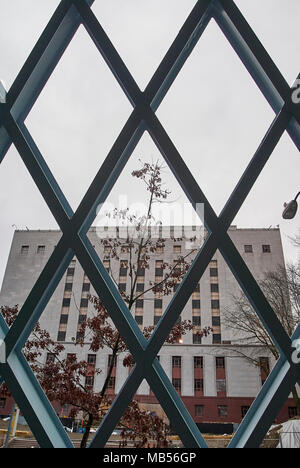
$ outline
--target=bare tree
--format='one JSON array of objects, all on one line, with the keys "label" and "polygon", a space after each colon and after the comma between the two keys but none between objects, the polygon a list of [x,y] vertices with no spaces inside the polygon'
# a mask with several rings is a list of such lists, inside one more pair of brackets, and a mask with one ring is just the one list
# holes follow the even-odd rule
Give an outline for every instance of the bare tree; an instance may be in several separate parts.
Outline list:
[{"label": "bare tree", "polygon": [[299,248],[300,246],[300,230],[299,233],[292,237],[290,237],[290,239],[292,243],[294,246]]},{"label": "bare tree", "polygon": [[[232,295],[232,306],[228,307],[224,312],[224,322],[227,328],[231,329],[236,337],[236,344],[243,345],[247,345],[247,352],[243,351],[243,347],[234,347],[234,352],[242,356],[249,361],[260,368],[267,376],[269,372],[269,367],[264,360],[259,359],[263,351],[267,351],[274,356],[275,360],[279,360],[280,354],[267,331],[247,299],[243,292],[241,295]],[[300,321],[300,264],[297,265],[289,264],[286,269],[280,266],[276,271],[267,272],[264,278],[259,284],[266,297],[288,335],[291,336]],[[300,401],[296,386],[292,391],[293,396],[297,409],[298,416],[300,416]]]}]

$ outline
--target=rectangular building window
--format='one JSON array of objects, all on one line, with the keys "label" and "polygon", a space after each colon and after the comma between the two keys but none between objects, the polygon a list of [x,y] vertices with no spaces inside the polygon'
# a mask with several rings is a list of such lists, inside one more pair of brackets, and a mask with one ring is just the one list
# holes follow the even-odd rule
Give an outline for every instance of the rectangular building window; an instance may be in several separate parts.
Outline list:
[{"label": "rectangular building window", "polygon": [[203,417],[204,415],[204,405],[195,405],[195,417]]},{"label": "rectangular building window", "polygon": [[224,379],[216,379],[216,388],[217,392],[226,392],[226,380]]},{"label": "rectangular building window", "polygon": [[271,252],[271,248],[270,245],[262,245],[262,252],[265,253],[269,253]]},{"label": "rectangular building window", "polygon": [[144,277],[145,275],[145,268],[139,266],[137,270],[137,276]]},{"label": "rectangular building window", "polygon": [[221,334],[213,334],[213,344],[221,344]]},{"label": "rectangular building window", "polygon": [[37,253],[42,255],[43,254],[45,253],[45,246],[43,245],[39,245],[37,248]]},{"label": "rectangular building window", "polygon": [[96,363],[96,354],[88,354],[87,363],[91,365],[95,365]]},{"label": "rectangular building window", "polygon": [[218,283],[211,283],[210,286],[211,292],[214,293],[218,293],[219,291],[219,287]]},{"label": "rectangular building window", "polygon": [[201,326],[201,317],[199,316],[193,315],[192,318],[192,324],[195,326]]},{"label": "rectangular building window", "polygon": [[213,316],[212,319],[212,325],[215,326],[220,326],[220,317],[216,316]]},{"label": "rectangular building window", "polygon": [[119,291],[125,292],[126,290],[126,283],[119,283],[118,287],[119,289]]},{"label": "rectangular building window", "polygon": [[225,367],[225,357],[223,357],[217,356],[216,359],[216,368],[220,368],[224,369]]},{"label": "rectangular building window", "polygon": [[173,378],[172,381],[172,383],[176,391],[179,392],[181,391],[181,379],[179,378]]},{"label": "rectangular building window", "polygon": [[181,356],[172,356],[172,367],[175,368],[181,368]]},{"label": "rectangular building window", "polygon": [[253,253],[253,249],[252,245],[244,245],[244,249],[245,253]]},{"label": "rectangular building window", "polygon": [[137,299],[136,302],[136,308],[142,309],[144,305],[144,303],[143,299]]},{"label": "rectangular building window", "polygon": [[218,405],[218,416],[221,417],[227,417],[228,415],[228,407],[224,405]]},{"label": "rectangular building window", "polygon": [[65,283],[65,291],[72,291],[73,283]]},{"label": "rectangular building window", "polygon": [[123,260],[120,263],[120,270],[119,275],[122,276],[127,276],[128,264],[128,262]]},{"label": "rectangular building window", "polygon": [[220,308],[220,304],[219,300],[211,300],[211,308],[214,309],[218,309]]},{"label": "rectangular building window", "polygon": [[68,320],[68,315],[64,314],[63,313],[60,317],[60,324],[67,324]]},{"label": "rectangular building window", "polygon": [[181,245],[174,245],[173,248],[173,253],[178,254],[182,253],[181,252]]},{"label": "rectangular building window", "polygon": [[108,384],[108,387],[106,388],[111,389],[114,391],[115,389],[115,377],[111,376],[113,377],[110,377]]},{"label": "rectangular building window", "polygon": [[201,356],[195,356],[194,359],[194,368],[203,368],[203,357]]},{"label": "rectangular building window", "polygon": [[51,353],[47,353],[46,362],[47,363],[54,362],[55,360],[55,354]]},{"label": "rectangular building window", "polygon": [[198,344],[200,345],[202,341],[202,339],[201,335],[200,335],[197,333],[193,333],[193,344]]},{"label": "rectangular building window", "polygon": [[210,268],[210,277],[217,277],[218,275],[218,269],[216,268]]},{"label": "rectangular building window", "polygon": [[29,245],[23,245],[21,248],[21,254],[24,255],[28,254],[29,250]]},{"label": "rectangular building window", "polygon": [[1,409],[5,408],[6,402],[6,398],[0,398],[0,407]]},{"label": "rectangular building window", "polygon": [[198,378],[194,379],[194,391],[197,392],[202,392],[203,390],[203,379],[199,379]]},{"label": "rectangular building window", "polygon": [[200,300],[192,300],[192,309],[200,309]]},{"label": "rectangular building window", "polygon": [[71,299],[69,298],[63,298],[62,307],[69,307],[70,305],[70,303]]},{"label": "rectangular building window", "polygon": [[82,298],[80,303],[80,307],[85,308],[89,307],[88,306],[88,298]]},{"label": "rectangular building window", "polygon": [[288,407],[288,415],[289,419],[291,419],[297,416],[297,410],[296,406],[292,406],[294,407]]},{"label": "rectangular building window", "polygon": [[155,324],[156,326],[159,321],[161,317],[161,315],[155,315],[154,318],[154,326]]},{"label": "rectangular building window", "polygon": [[135,315],[135,319],[138,325],[143,325],[143,316],[141,315]]},{"label": "rectangular building window", "polygon": [[57,341],[61,342],[64,341],[65,341],[66,336],[66,332],[64,331],[60,331],[58,332]]},{"label": "rectangular building window", "polygon": [[75,268],[71,267],[70,266],[67,270],[67,276],[74,276]]},{"label": "rectangular building window", "polygon": [[155,277],[162,277],[163,275],[163,268],[155,268]]},{"label": "rectangular building window", "polygon": [[136,287],[136,291],[141,292],[145,291],[144,290],[145,284],[143,283],[137,283]]},{"label": "rectangular building window", "polygon": [[85,292],[89,292],[90,290],[90,283],[83,283],[82,291]]},{"label": "rectangular building window", "polygon": [[85,387],[92,388],[94,385],[94,376],[86,376],[85,379]]}]

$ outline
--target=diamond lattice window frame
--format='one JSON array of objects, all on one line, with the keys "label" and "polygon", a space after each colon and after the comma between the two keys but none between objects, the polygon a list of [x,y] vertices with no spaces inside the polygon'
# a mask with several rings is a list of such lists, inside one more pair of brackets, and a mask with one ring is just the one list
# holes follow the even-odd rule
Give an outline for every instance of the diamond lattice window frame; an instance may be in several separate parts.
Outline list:
[{"label": "diamond lattice window frame", "polygon": [[[291,338],[286,333],[227,233],[228,228],[242,205],[285,130],[300,150],[300,105],[292,102],[292,91],[239,10],[233,0],[198,0],[170,48],[144,91],[139,88],[91,10],[92,0],[62,0],[14,82],[9,90],[0,89],[0,163],[13,143],[62,231],[62,237],[27,298],[13,326],[9,329],[0,314],[1,357],[5,350],[5,357],[0,364],[0,381],[5,380],[41,447],[73,447],[71,442],[22,353],[22,348],[75,254],[97,292],[101,297],[115,325],[122,335],[136,363],[133,369],[91,442],[90,447],[103,447],[145,377],[185,446],[189,448],[208,446],[156,357],[170,330],[175,323],[217,249],[221,252],[226,262],[266,328],[280,352],[280,357],[262,389],[247,413],[228,447],[254,447],[259,445],[294,385],[300,381],[300,365],[293,362],[293,341],[300,338],[300,325]],[[104,202],[144,132],[148,131],[194,208],[201,202],[205,208],[204,224],[209,234],[190,269],[178,288],[149,341],[145,339],[87,237],[87,232],[96,216],[96,206]],[[275,117],[253,157],[218,218],[155,113],[211,19],[215,20],[275,112]],[[134,108],[131,114],[75,213],[71,208],[24,123],[27,116],[81,23],[84,26]]]}]

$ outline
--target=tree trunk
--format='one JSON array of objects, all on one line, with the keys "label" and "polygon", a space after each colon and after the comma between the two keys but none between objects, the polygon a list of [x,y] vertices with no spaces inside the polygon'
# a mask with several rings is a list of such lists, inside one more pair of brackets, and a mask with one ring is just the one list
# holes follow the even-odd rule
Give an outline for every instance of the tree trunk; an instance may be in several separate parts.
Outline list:
[{"label": "tree trunk", "polygon": [[86,425],[84,434],[82,439],[80,448],[86,448],[90,432],[94,418],[93,414],[89,413],[88,416],[88,420]]},{"label": "tree trunk", "polygon": [[293,387],[292,392],[293,398],[295,402],[297,410],[297,416],[300,416],[300,400],[296,387]]}]

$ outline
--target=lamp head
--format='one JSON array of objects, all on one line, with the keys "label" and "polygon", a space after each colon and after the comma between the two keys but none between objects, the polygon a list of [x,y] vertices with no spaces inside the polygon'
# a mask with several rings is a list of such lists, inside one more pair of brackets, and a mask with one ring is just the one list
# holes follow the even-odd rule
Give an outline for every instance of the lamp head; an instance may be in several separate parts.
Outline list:
[{"label": "lamp head", "polygon": [[296,199],[294,199],[288,203],[284,203],[284,210],[282,214],[282,217],[285,219],[292,219],[295,217],[298,207],[298,205]]}]

